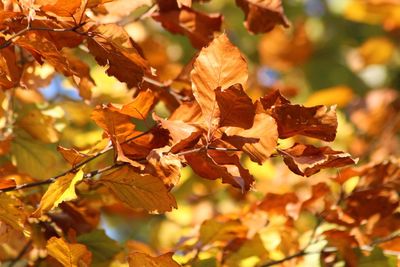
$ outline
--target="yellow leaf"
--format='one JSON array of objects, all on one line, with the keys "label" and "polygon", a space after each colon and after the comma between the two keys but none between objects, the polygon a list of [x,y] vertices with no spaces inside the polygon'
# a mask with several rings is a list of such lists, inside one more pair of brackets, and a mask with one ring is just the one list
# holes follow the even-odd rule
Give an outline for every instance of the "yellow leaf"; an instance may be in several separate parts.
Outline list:
[{"label": "yellow leaf", "polygon": [[169,193],[162,180],[151,175],[142,175],[134,171],[134,169],[128,166],[124,166],[118,170],[102,177],[99,182],[107,186],[115,195],[118,199],[135,209],[144,209],[151,212],[156,211],[161,213],[162,212],[171,211],[173,207],[177,207],[176,201],[171,193]]},{"label": "yellow leaf", "polygon": [[18,199],[4,193],[3,193],[1,194],[0,195],[0,220],[17,230],[24,231],[24,223],[27,216],[26,215],[25,211],[23,209],[23,203]]},{"label": "yellow leaf", "polygon": [[336,105],[339,107],[343,107],[347,105],[352,99],[354,95],[352,89],[348,87],[343,85],[344,86],[337,86],[319,90],[311,95],[306,102],[304,106],[309,106],[324,105],[328,106],[332,105]]},{"label": "yellow leaf", "polygon": [[383,37],[378,37],[374,38],[369,38],[358,50],[361,57],[364,62],[364,65],[379,64],[384,64],[391,59],[393,54],[395,51],[395,47],[393,43],[387,38]]},{"label": "yellow leaf", "polygon": [[46,247],[49,255],[54,258],[64,266],[73,267],[83,267],[90,266],[92,254],[84,245],[80,244],[73,244],[67,243],[64,239],[60,238],[53,237],[48,240]]},{"label": "yellow leaf", "polygon": [[43,213],[48,211],[58,206],[61,202],[65,201],[69,201],[73,200],[77,198],[75,191],[75,186],[78,182],[82,180],[84,174],[81,169],[78,173],[74,174],[70,173],[62,177],[57,179],[54,183],[50,185],[48,189],[42,198],[40,204],[38,208],[32,215],[34,217],[40,217]]},{"label": "yellow leaf", "polygon": [[129,266],[132,267],[139,267],[137,266],[144,267],[177,267],[182,266],[177,263],[177,262],[172,259],[172,254],[174,253],[167,253],[162,255],[158,257],[152,257],[146,254],[138,252],[134,252],[129,255]]},{"label": "yellow leaf", "polygon": [[18,124],[22,128],[27,132],[34,138],[46,143],[53,143],[59,141],[59,134],[53,126],[54,124],[54,120],[52,117],[44,115],[38,110],[31,110],[29,113],[19,120]]}]

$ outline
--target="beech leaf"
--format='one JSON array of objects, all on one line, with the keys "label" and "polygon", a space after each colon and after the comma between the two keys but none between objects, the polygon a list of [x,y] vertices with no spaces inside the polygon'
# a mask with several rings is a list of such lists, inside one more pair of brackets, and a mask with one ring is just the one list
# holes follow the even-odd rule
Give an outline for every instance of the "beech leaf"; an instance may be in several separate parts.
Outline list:
[{"label": "beech leaf", "polygon": [[260,164],[264,163],[271,155],[275,150],[277,143],[278,137],[277,126],[275,121],[272,117],[267,114],[263,113],[257,113],[254,118],[254,122],[252,127],[246,130],[236,127],[229,127],[225,130],[225,134],[223,137],[223,139],[237,148],[241,149],[249,155],[252,161],[256,162]]},{"label": "beech leaf", "polygon": [[84,245],[76,243],[74,244],[68,243],[62,238],[51,237],[47,242],[46,248],[49,255],[51,256],[59,262],[66,267],[73,267],[90,266],[92,254]]},{"label": "beech leaf", "polygon": [[246,20],[245,25],[248,30],[253,33],[264,33],[270,31],[277,25],[281,25],[285,27],[289,27],[289,23],[283,12],[282,0],[236,0],[236,4],[242,9],[245,14]]},{"label": "beech leaf", "polygon": [[310,176],[318,172],[322,169],[327,168],[337,168],[342,167],[348,165],[354,164],[355,160],[352,159],[350,154],[339,151],[332,150],[330,147],[317,147],[310,145],[301,144],[295,143],[292,147],[287,149],[279,150],[277,151],[283,156],[285,164],[295,173],[304,176]]},{"label": "beech leaf", "polygon": [[134,252],[128,255],[128,262],[130,267],[135,267],[139,266],[144,267],[177,267],[182,266],[176,262],[172,257],[173,253],[168,253],[161,255],[157,257],[153,257],[144,253],[138,252]]},{"label": "beech leaf", "polygon": [[136,172],[132,167],[125,166],[109,174],[103,176],[99,181],[99,183],[103,184],[111,190],[117,198],[132,208],[137,209],[144,209],[150,212],[158,212],[160,213],[170,211],[178,206],[172,194],[170,194],[161,179],[148,174],[142,175]]},{"label": "beech leaf", "polygon": [[220,127],[227,126],[231,126],[240,127],[246,129],[252,127],[254,119],[255,113],[255,108],[250,97],[245,93],[243,89],[241,84],[236,84],[225,90],[220,89],[215,90],[216,96],[216,101],[217,101],[220,113],[220,120],[219,125]]},{"label": "beech leaf", "polygon": [[104,25],[99,25],[92,29],[94,36],[88,38],[88,47],[90,51],[95,57],[96,61],[102,66],[107,66],[107,74],[111,76],[115,76],[119,81],[127,83],[128,87],[134,87],[139,85],[142,81],[144,74],[149,69],[148,64],[144,58],[140,54],[133,40],[128,35],[123,28],[115,24],[108,24]]},{"label": "beech leaf", "polygon": [[201,108],[203,119],[207,122],[212,121],[210,126],[214,126],[215,122],[215,117],[218,116],[216,98],[214,90],[219,89],[224,90],[235,84],[240,84],[245,87],[248,77],[247,63],[240,52],[229,40],[225,34],[222,34],[213,40],[208,47],[202,49],[195,61],[193,67],[191,74],[193,94]]},{"label": "beech leaf", "polygon": [[57,207],[61,202],[73,200],[77,198],[75,191],[75,185],[83,179],[84,172],[81,170],[75,174],[71,173],[65,175],[65,176],[58,178],[55,182],[51,184],[42,198],[38,208],[32,215],[34,217],[40,217],[44,213],[48,211]]}]

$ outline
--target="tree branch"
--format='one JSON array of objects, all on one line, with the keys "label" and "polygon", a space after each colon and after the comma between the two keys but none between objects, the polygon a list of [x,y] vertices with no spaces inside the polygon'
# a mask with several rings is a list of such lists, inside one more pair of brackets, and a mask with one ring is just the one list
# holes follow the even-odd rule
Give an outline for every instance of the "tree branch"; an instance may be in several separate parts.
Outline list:
[{"label": "tree branch", "polygon": [[[53,183],[54,182],[58,179],[68,174],[69,173],[77,171],[79,169],[86,164],[104,154],[109,151],[113,149],[113,146],[110,146],[105,149],[101,151],[89,158],[75,165],[71,168],[53,177],[41,181],[12,186],[0,190],[0,193],[2,193],[29,188]],[[126,141],[122,142],[121,144],[127,143],[134,140],[139,138],[151,132],[150,131],[149,129],[148,131],[144,132],[126,140]],[[87,174],[83,177],[88,178],[89,178],[107,170],[101,169],[102,170],[97,170]],[[115,168],[118,164],[110,166],[105,168],[109,168],[111,167]],[[121,164],[118,165],[121,166]]]},{"label": "tree branch", "polygon": [[42,31],[61,32],[74,32],[78,34],[82,34],[83,33],[76,31],[80,28],[83,27],[86,23],[87,22],[83,22],[69,28],[52,28],[36,27],[32,27],[30,22],[28,20],[28,24],[27,27],[18,32],[13,35],[6,41],[2,44],[0,44],[0,49],[4,49],[12,44],[13,40],[29,31]]},{"label": "tree branch", "polygon": [[[292,259],[312,254],[319,254],[325,252],[329,252],[333,253],[339,251],[335,248],[327,247],[319,251],[306,251],[306,249],[312,244],[308,244],[307,247],[294,254],[285,257],[280,260],[272,261],[266,263],[260,266],[261,267],[267,267],[272,266],[283,263]],[[400,233],[392,235],[378,239],[372,242],[368,245],[359,247],[360,249],[370,251],[372,250],[374,246],[390,241],[396,238],[400,237]],[[384,253],[398,256],[399,254],[398,253],[394,254],[393,251],[389,251],[383,250]]]},{"label": "tree branch", "polygon": [[29,248],[32,244],[32,240],[29,240],[22,249],[19,253],[15,259],[13,259],[9,265],[9,267],[13,267],[19,260],[21,260],[24,255],[25,255]]}]

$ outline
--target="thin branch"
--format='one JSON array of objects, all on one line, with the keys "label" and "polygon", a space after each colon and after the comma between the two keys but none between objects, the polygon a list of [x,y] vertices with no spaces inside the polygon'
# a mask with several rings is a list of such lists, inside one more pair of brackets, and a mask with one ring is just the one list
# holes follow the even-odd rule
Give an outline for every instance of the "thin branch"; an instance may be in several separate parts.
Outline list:
[{"label": "thin branch", "polygon": [[22,258],[26,253],[32,244],[32,240],[29,240],[22,249],[19,253],[15,259],[13,259],[9,265],[9,267],[13,267],[18,261],[22,259]]},{"label": "thin branch", "polygon": [[[53,183],[54,182],[58,179],[68,174],[69,173],[75,172],[83,166],[93,160],[113,149],[113,146],[110,146],[105,149],[101,151],[89,158],[75,165],[71,168],[53,177],[41,181],[12,186],[0,190],[0,193],[24,189]],[[126,141],[122,142],[121,144],[127,143],[134,140],[139,138],[149,133],[150,131],[151,130],[144,132],[126,140]],[[85,177],[87,176],[87,178],[92,177],[96,175],[94,170],[94,172],[88,173]],[[97,170],[95,171],[100,171],[104,172],[104,170]]]},{"label": "thin branch", "polygon": [[0,44],[0,49],[3,49],[11,45],[14,39],[21,36],[29,31],[42,31],[61,32],[74,32],[78,34],[82,34],[83,33],[76,31],[87,23],[85,22],[81,23],[69,28],[54,28],[36,27],[32,27],[30,22],[28,20],[28,23],[27,27],[21,30],[13,35],[6,41],[2,44]]},{"label": "thin branch", "polygon": [[[329,252],[333,253],[338,251],[337,248],[327,247],[319,251],[306,251],[307,249],[311,244],[308,244],[307,247],[294,254],[288,256],[280,260],[272,261],[266,263],[260,266],[261,267],[267,267],[272,266],[283,263],[292,259],[301,257],[306,255],[315,254],[319,254],[325,252]],[[400,237],[400,233],[392,235],[375,240],[368,245],[359,247],[360,249],[370,251],[372,250],[374,246],[390,241],[396,238]],[[390,255],[394,255],[399,256],[398,252],[383,250],[383,252]]]},{"label": "thin branch", "polygon": [[272,261],[269,262],[260,266],[261,267],[267,267],[272,266],[283,263],[289,260],[300,257],[301,257],[306,255],[310,253],[308,253],[303,250],[300,251],[294,254],[288,256],[280,260]]}]

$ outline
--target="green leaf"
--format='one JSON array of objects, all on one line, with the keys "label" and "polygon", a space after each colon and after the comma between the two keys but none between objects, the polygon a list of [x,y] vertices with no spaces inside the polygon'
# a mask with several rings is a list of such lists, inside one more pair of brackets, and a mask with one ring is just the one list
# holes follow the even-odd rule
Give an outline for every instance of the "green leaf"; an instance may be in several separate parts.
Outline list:
[{"label": "green leaf", "polygon": [[22,131],[18,131],[15,138],[12,143],[11,151],[19,171],[38,179],[48,178],[58,174],[66,168],[61,157],[57,151],[55,144],[45,144],[39,141],[32,139],[29,135]]},{"label": "green leaf", "polygon": [[397,265],[397,261],[396,257],[392,256],[388,256],[384,255],[383,251],[378,247],[375,247],[371,252],[369,256],[364,256],[364,255],[359,258],[359,263],[358,267],[377,267],[375,266],[384,267],[396,267]]},{"label": "green leaf", "polygon": [[99,264],[104,263],[107,267],[106,263],[112,260],[114,256],[122,250],[121,246],[114,240],[110,238],[106,235],[104,230],[98,229],[89,233],[81,235],[77,239],[78,243],[86,245],[88,249],[92,252],[92,258],[93,264]]}]

